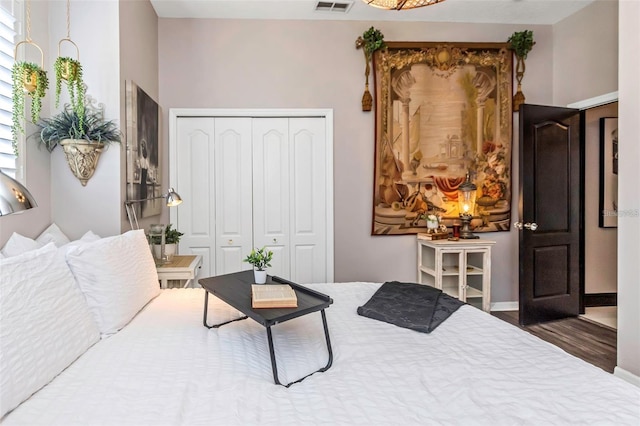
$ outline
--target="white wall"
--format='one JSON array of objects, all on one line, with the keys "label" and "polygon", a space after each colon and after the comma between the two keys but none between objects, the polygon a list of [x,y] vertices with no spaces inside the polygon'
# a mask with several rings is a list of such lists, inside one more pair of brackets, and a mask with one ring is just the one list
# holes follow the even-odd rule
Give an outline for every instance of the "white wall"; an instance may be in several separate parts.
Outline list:
[{"label": "white wall", "polygon": [[[121,96],[120,111],[120,118],[123,132],[126,136],[126,101],[125,82],[129,80],[134,82],[141,88],[153,99],[158,101],[159,97],[158,70],[158,18],[151,4],[146,1],[120,1],[120,92]],[[160,169],[163,173],[163,191],[168,185],[168,149],[160,153]],[[126,142],[123,142],[121,161],[123,174],[122,172],[121,192],[124,200],[126,192],[126,167]],[[140,227],[147,229],[150,223],[168,223],[168,213],[163,208],[164,220],[156,216],[151,218],[139,219]],[[129,230],[129,223],[121,203],[122,232]]]},{"label": "white wall", "polygon": [[[166,117],[170,108],[334,108],[334,159],[335,281],[416,280],[416,251],[415,236],[371,236],[374,148],[374,114],[361,111],[361,99],[364,88],[364,61],[362,52],[354,47],[356,38],[372,25],[381,30],[388,41],[466,41],[505,42],[512,33],[523,28],[509,25],[490,25],[371,22],[159,19],[159,36],[160,103],[164,114],[164,149],[166,153],[168,128]],[[529,56],[523,90],[529,102],[551,103],[552,51],[551,26],[533,26],[538,44]],[[517,235],[514,231],[482,235],[497,241],[493,257],[493,301],[510,301],[517,299]]]},{"label": "white wall", "polygon": [[[640,207],[638,185],[640,181],[640,145],[637,138],[640,133],[640,59],[638,55],[640,48],[640,1],[620,1],[619,19],[620,25],[619,50],[619,141],[629,141],[621,144],[619,150],[619,209],[629,214],[619,217],[618,258],[618,347],[616,373],[632,380],[640,386],[640,247]],[[626,373],[630,373],[636,376],[629,378]]]},{"label": "white wall", "polygon": [[[20,155],[25,163],[23,171],[24,175],[21,180],[36,200],[37,207],[21,213],[0,217],[0,248],[4,245],[14,231],[26,236],[36,237],[51,223],[50,155],[47,150],[39,147],[38,143],[31,139],[23,145]],[[48,48],[48,9],[45,7],[35,6],[39,3],[33,3],[31,13],[32,26],[31,33],[31,38],[46,52]],[[19,48],[26,55],[23,59],[31,62],[40,63],[41,59],[40,54],[35,47]],[[32,135],[38,129],[27,121],[27,125],[25,135]],[[49,107],[46,97],[41,110],[42,116],[48,116]],[[17,40],[22,40],[26,39],[26,34],[22,34]],[[29,104],[29,98],[25,101]]]},{"label": "white wall", "polygon": [[[112,144],[102,153],[94,175],[84,188],[69,169],[62,150],[58,147],[51,155],[51,171],[52,219],[72,240],[81,237],[88,229],[102,236],[119,234],[121,229],[120,215],[122,207],[120,187],[122,163],[119,144]],[[117,0],[86,1],[71,1],[71,38],[78,46],[84,74],[84,80],[88,87],[87,93],[105,105],[105,119],[119,121],[121,98],[119,90],[120,85],[119,58],[119,4]],[[49,51],[47,62],[51,71],[58,52],[58,41],[66,36],[66,1],[37,2],[32,7],[48,4],[49,10]],[[61,54],[67,56],[75,55],[74,49],[63,43]],[[54,91],[50,89],[49,99],[53,113]],[[61,103],[67,100],[61,96]],[[54,74],[50,71],[50,80]]]},{"label": "white wall", "polygon": [[557,24],[553,28],[553,83],[554,87],[553,98],[554,105],[563,106],[618,90],[618,77],[617,73],[618,59],[618,1],[598,0]]}]

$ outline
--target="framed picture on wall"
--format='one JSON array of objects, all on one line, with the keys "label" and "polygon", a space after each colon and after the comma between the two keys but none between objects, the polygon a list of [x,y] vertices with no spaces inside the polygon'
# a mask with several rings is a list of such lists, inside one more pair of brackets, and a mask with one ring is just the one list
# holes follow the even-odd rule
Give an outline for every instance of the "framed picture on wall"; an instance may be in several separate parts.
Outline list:
[{"label": "framed picture on wall", "polygon": [[599,227],[607,228],[612,227],[617,227],[618,203],[617,192],[618,194],[618,117],[604,117],[600,119],[600,175],[599,208]]},{"label": "framed picture on wall", "polygon": [[161,178],[159,164],[160,155],[159,134],[159,106],[145,91],[132,81],[126,81],[126,121],[127,135],[126,139],[127,163],[127,200],[139,201],[132,205],[136,212],[137,217],[147,217],[160,215],[162,207],[161,190]]}]

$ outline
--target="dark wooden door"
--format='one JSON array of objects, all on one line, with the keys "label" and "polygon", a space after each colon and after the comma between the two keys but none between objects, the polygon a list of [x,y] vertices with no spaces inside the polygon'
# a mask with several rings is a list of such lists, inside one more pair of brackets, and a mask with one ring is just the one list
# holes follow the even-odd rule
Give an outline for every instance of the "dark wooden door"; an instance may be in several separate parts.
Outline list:
[{"label": "dark wooden door", "polygon": [[580,291],[582,277],[583,241],[582,224],[583,164],[580,111],[572,109],[524,104],[519,111],[520,155],[519,221],[515,224],[519,231],[520,278],[519,287],[519,313],[520,323],[525,325],[578,315],[580,311]]}]

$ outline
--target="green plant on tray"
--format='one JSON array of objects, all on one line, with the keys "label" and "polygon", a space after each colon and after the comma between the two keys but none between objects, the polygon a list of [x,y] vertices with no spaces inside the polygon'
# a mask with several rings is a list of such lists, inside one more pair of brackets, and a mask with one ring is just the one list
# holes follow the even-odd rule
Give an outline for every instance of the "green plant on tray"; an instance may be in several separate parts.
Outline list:
[{"label": "green plant on tray", "polygon": [[273,256],[273,252],[264,247],[259,249],[253,249],[251,252],[243,261],[249,263],[254,266],[255,269],[262,271],[267,267],[271,267],[270,263]]}]

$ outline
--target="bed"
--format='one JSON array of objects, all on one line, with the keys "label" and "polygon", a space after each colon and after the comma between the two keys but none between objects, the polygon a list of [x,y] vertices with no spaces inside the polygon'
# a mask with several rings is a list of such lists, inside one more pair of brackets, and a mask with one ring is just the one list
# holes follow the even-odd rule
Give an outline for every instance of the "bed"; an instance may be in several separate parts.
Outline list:
[{"label": "bed", "polygon": [[[640,421],[640,389],[472,306],[463,305],[431,333],[421,333],[358,315],[356,310],[370,299],[381,283],[318,283],[308,286],[332,297],[334,302],[326,311],[334,357],[332,368],[286,388],[274,384],[264,328],[252,320],[236,321],[211,331],[202,325],[204,289],[171,289],[155,291],[125,325],[114,331],[104,333],[54,378],[2,417],[2,425],[199,425],[366,424],[370,425],[413,424],[599,424],[638,425]],[[292,381],[324,366],[328,358],[319,311],[272,327],[279,373],[283,382]],[[216,298],[209,297],[209,321],[221,322],[240,317],[240,313]],[[66,257],[74,278],[83,292],[82,273],[74,269],[73,258]],[[89,314],[96,313],[85,291]],[[35,256],[42,265],[48,252]],[[119,245],[125,253],[131,243]]]}]

